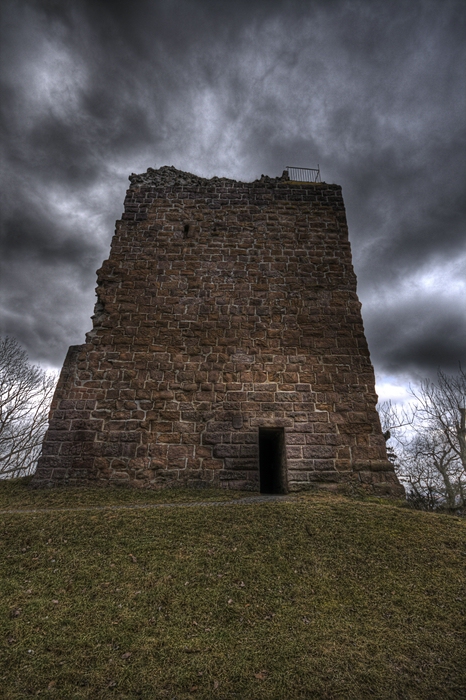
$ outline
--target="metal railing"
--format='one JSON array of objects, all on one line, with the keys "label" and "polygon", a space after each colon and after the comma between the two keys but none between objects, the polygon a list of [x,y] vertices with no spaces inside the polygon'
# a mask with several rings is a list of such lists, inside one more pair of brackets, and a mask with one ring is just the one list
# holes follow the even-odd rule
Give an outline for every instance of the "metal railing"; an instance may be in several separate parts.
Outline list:
[{"label": "metal railing", "polygon": [[287,166],[286,168],[288,175],[290,181],[299,182],[321,182],[320,172],[320,168],[318,164],[317,169],[307,168],[300,168],[291,166]]}]

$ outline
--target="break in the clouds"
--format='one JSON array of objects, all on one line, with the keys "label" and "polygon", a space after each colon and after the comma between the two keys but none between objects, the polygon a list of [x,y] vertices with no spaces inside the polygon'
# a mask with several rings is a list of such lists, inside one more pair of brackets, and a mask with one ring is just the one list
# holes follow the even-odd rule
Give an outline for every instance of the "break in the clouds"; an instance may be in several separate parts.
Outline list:
[{"label": "break in the clouds", "polygon": [[167,164],[205,176],[219,175],[249,181],[263,174],[278,176],[286,165],[321,167],[323,179],[343,186],[364,320],[372,356],[382,387],[433,374],[438,367],[454,372],[460,360],[466,365],[465,134],[466,130],[465,25],[466,6],[462,0],[295,0],[237,0],[233,3],[203,0],[96,1],[8,0],[3,4],[1,110],[3,137],[0,332],[18,336],[33,360],[59,367],[69,344],[81,343],[91,326],[96,270],[107,256],[115,219],[120,217],[128,174]]}]

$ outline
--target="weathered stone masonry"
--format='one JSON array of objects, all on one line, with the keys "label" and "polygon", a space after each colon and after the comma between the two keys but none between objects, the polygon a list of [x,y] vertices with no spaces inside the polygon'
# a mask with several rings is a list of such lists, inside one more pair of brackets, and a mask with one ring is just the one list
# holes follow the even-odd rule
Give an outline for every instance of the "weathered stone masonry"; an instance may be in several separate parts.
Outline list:
[{"label": "weathered stone masonry", "polygon": [[[121,221],[117,221],[110,256],[99,271],[94,326],[83,345],[70,347],[52,406],[49,426],[33,484],[123,483],[152,488],[178,484],[284,491],[315,487],[335,488],[352,481],[376,493],[398,495],[403,493],[387,457],[375,405],[374,375],[364,334],[353,269],[341,187],[322,183],[290,183],[285,176],[244,183],[218,178],[207,180],[167,167],[132,176]],[[267,483],[268,459],[279,476]]]}]

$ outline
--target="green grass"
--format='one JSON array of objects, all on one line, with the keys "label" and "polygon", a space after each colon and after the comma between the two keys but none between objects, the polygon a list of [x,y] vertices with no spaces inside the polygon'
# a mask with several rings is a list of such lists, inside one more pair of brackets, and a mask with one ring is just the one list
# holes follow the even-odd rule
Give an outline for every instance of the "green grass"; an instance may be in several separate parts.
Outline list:
[{"label": "green grass", "polygon": [[[300,497],[297,501],[166,509],[90,510],[0,514],[1,549],[0,682],[5,698],[177,698],[295,700],[299,699],[360,700],[367,698],[435,700],[466,697],[465,606],[466,523],[459,518],[413,511],[390,504],[319,494]],[[30,497],[23,484],[0,484],[1,503],[24,507]],[[47,494],[52,506],[76,503],[77,491]],[[99,503],[119,504],[122,491],[105,490]],[[191,499],[207,500],[205,492],[191,492]]]}]

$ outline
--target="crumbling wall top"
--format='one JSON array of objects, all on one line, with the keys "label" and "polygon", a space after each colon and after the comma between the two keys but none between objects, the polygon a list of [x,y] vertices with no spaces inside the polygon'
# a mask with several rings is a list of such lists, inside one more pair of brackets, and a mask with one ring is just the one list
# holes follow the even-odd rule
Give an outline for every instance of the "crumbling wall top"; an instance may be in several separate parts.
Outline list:
[{"label": "crumbling wall top", "polygon": [[136,188],[144,185],[162,187],[195,185],[193,186],[202,186],[220,184],[232,186],[248,184],[249,185],[262,185],[266,183],[275,184],[289,181],[288,174],[286,170],[278,178],[272,178],[266,175],[262,175],[261,178],[251,183],[243,183],[227,178],[214,176],[213,178],[204,178],[191,173],[185,172],[177,169],[173,166],[163,166],[157,170],[149,167],[145,173],[139,174],[132,173],[129,177],[131,183],[130,188]]}]

